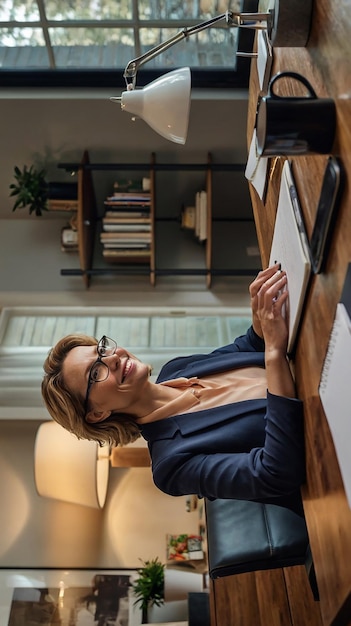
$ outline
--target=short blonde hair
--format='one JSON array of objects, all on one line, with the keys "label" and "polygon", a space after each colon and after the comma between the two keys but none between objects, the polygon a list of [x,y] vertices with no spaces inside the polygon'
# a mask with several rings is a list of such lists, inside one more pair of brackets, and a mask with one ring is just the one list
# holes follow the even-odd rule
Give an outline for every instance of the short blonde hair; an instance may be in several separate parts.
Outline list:
[{"label": "short blonde hair", "polygon": [[45,374],[42,383],[42,395],[46,406],[52,418],[65,429],[74,434],[80,439],[96,440],[100,445],[107,443],[114,445],[125,445],[134,441],[141,435],[136,422],[129,416],[124,414],[113,414],[105,420],[97,423],[90,423],[85,420],[86,414],[84,403],[84,398],[73,394],[69,391],[63,378],[62,369],[63,363],[69,351],[78,346],[94,346],[98,343],[95,338],[82,334],[74,334],[62,338],[50,351],[44,363],[44,370]]}]

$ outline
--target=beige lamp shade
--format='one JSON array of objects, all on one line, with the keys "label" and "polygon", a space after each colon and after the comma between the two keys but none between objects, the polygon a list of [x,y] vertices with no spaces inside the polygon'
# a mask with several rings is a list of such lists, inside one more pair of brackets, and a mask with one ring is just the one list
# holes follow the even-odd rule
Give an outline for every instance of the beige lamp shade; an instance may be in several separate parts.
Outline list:
[{"label": "beige lamp shade", "polygon": [[184,144],[186,140],[188,129],[191,93],[191,75],[189,67],[185,67],[170,72],[157,79],[142,89],[133,89],[123,92],[121,98],[111,98],[112,101],[120,101],[122,109],[142,119],[154,130],[159,134],[169,140],[179,144]]},{"label": "beige lamp shade", "polygon": [[41,496],[52,498],[95,508],[102,508],[105,502],[107,491],[109,475],[109,455],[108,447],[101,447],[95,442],[84,440],[80,440],[53,421],[49,421],[41,424],[37,432],[34,454],[34,468],[36,489]]}]

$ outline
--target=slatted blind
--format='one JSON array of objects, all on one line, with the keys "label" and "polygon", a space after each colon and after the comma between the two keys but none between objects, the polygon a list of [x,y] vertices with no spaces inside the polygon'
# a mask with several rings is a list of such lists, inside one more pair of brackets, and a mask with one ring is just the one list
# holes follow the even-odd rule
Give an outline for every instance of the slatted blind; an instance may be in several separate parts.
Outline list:
[{"label": "slatted blind", "polygon": [[43,373],[42,365],[48,351],[61,337],[73,333],[82,333],[94,336],[98,339],[105,334],[116,340],[118,344],[135,353],[141,360],[152,364],[155,377],[162,365],[171,358],[196,352],[207,352],[232,341],[237,336],[245,332],[250,323],[251,318],[248,310],[244,309],[230,315],[222,314],[201,315],[196,311],[185,311],[143,310],[139,308],[125,312],[117,309],[111,310],[80,308],[59,310],[47,308],[28,309],[14,308],[3,310],[0,316],[0,418],[6,419],[10,414],[19,417],[26,418],[26,412],[33,417],[33,413],[42,420],[44,411],[41,398],[40,385]]}]

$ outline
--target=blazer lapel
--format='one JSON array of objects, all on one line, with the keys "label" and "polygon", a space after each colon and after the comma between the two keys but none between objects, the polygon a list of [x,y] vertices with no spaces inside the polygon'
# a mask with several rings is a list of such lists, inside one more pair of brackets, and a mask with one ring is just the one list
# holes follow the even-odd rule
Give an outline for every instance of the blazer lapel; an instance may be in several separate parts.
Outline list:
[{"label": "blazer lapel", "polygon": [[187,413],[142,425],[141,429],[144,439],[149,440],[171,438],[179,430],[184,435],[188,435],[194,432],[202,430],[224,422],[227,420],[235,421],[239,416],[240,419],[248,415],[265,412],[266,406],[266,398],[254,400],[247,400],[221,406],[217,407],[215,411],[208,410],[198,411],[194,413]]},{"label": "blazer lapel", "polygon": [[200,377],[233,369],[244,368],[250,366],[260,366],[264,367],[264,353],[256,352],[215,352],[207,355],[195,355],[187,360],[185,364],[176,360],[167,364],[165,370],[166,376],[164,376],[162,370],[156,382],[163,382],[172,378],[177,378],[183,376],[188,378],[194,376]]}]

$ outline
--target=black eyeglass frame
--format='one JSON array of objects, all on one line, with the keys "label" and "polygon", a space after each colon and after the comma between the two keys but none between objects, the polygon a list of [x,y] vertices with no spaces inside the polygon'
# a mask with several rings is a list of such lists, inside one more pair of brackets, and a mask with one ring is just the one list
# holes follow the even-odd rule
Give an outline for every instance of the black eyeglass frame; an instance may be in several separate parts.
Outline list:
[{"label": "black eyeglass frame", "polygon": [[[85,396],[84,404],[85,412],[87,409],[88,401],[91,388],[93,384],[98,382],[102,382],[107,379],[109,372],[109,366],[101,360],[102,358],[114,355],[118,347],[116,342],[112,339],[104,335],[99,341],[96,346],[98,357],[93,363],[89,371],[86,395]],[[98,379],[94,378],[93,373],[94,369],[98,365],[103,366],[106,372],[106,376]],[[113,345],[106,347],[105,342],[107,341]]]}]

